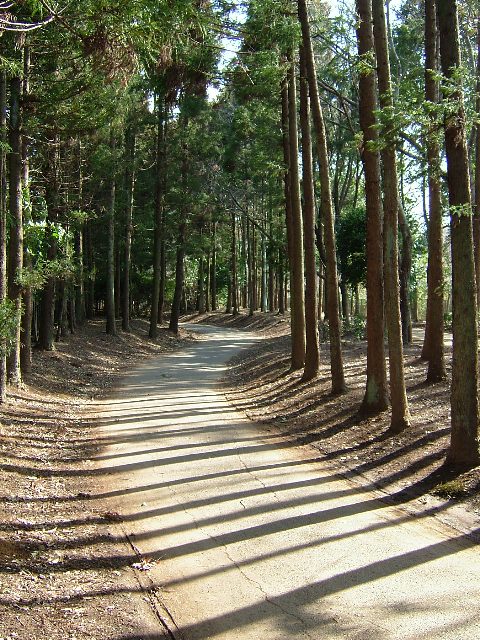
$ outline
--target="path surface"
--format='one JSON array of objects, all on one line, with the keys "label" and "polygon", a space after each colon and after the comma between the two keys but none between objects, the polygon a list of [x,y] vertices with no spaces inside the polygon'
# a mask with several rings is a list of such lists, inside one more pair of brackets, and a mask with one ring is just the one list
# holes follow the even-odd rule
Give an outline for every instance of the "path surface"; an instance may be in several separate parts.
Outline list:
[{"label": "path surface", "polygon": [[[224,373],[226,360],[256,339],[251,335],[218,328],[194,326],[205,337],[184,351],[148,362],[125,380],[116,395],[103,406],[103,435],[111,444],[100,455],[100,463],[109,474],[114,501],[110,506],[122,514],[125,531],[151,567],[144,575],[160,588],[161,599],[176,625],[175,636],[187,640],[223,639],[227,640],[334,639],[480,639],[480,565],[478,549],[462,536],[430,518],[413,518],[398,508],[386,505],[369,489],[340,478],[308,448],[293,447],[271,432],[259,429],[228,403],[216,384]],[[150,639],[164,637],[160,629]]]}]

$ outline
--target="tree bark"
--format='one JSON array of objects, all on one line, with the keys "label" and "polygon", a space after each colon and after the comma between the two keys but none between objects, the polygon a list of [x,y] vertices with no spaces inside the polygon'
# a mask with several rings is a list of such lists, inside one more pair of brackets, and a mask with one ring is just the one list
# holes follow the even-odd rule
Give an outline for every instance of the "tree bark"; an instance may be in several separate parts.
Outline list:
[{"label": "tree bark", "polygon": [[425,97],[430,113],[430,121],[426,136],[429,204],[428,237],[427,298],[426,326],[421,358],[428,360],[427,381],[432,383],[444,379],[446,375],[444,352],[444,298],[442,206],[440,152],[437,136],[438,128],[435,106],[439,103],[439,85],[437,77],[439,69],[438,32],[435,0],[425,0]]},{"label": "tree bark", "polygon": [[469,164],[465,130],[465,116],[463,102],[463,92],[456,75],[461,63],[458,30],[458,16],[456,0],[442,0],[437,6],[440,36],[441,63],[443,75],[457,86],[454,90],[449,86],[449,93],[443,97],[449,103],[444,124],[451,227],[453,332],[452,381],[451,390],[451,421],[452,425],[451,440],[446,462],[451,465],[473,466],[479,464],[478,437],[479,409],[478,404],[478,365],[476,295],[472,227],[472,214],[469,173]]},{"label": "tree bark", "polygon": [[396,159],[396,141],[393,133],[395,126],[393,120],[393,100],[390,71],[386,22],[383,0],[373,0],[374,39],[377,61],[378,84],[380,96],[379,102],[384,118],[381,131],[383,145],[381,155],[383,166],[384,209],[384,241],[385,295],[385,310],[388,335],[391,411],[390,432],[398,433],[410,426],[410,417],[406,393],[400,307],[400,291],[398,267],[398,221],[399,201]]},{"label": "tree bark", "polygon": [[217,308],[217,289],[216,266],[217,249],[216,244],[216,236],[217,222],[213,220],[212,227],[212,248],[210,270],[210,290],[211,310],[216,312]]},{"label": "tree bark", "polygon": [[374,68],[371,63],[374,52],[371,6],[371,0],[356,0],[358,18],[357,35],[358,49],[361,65],[359,80],[359,115],[363,138],[361,153],[365,176],[367,231],[366,245],[367,253],[367,383],[361,411],[368,414],[374,414],[385,410],[388,405],[384,343],[384,333],[383,249],[382,231],[383,219],[380,186],[380,172],[379,153],[376,149],[378,144],[378,133],[376,129],[375,112],[377,108],[377,94]]},{"label": "tree bark", "polygon": [[[6,147],[7,137],[6,121],[7,105],[7,98],[6,93],[7,85],[6,72],[0,69],[0,305],[4,305],[6,300],[7,292],[7,186]],[[0,340],[0,404],[4,403],[6,399],[7,371],[6,366],[6,341]]]},{"label": "tree bark", "polygon": [[163,316],[164,290],[164,264],[164,202],[166,183],[166,151],[165,147],[166,141],[165,136],[166,132],[165,128],[166,114],[164,94],[157,95],[157,125],[155,193],[154,243],[152,300],[150,318],[149,337],[153,339],[157,337],[157,328],[158,322],[163,320]]},{"label": "tree bark", "polygon": [[10,79],[10,104],[9,143],[10,149],[8,154],[9,176],[9,202],[10,224],[10,237],[8,263],[8,296],[15,306],[16,322],[15,336],[12,349],[7,360],[7,373],[10,383],[15,386],[20,386],[22,381],[21,374],[20,351],[21,333],[22,297],[22,287],[20,281],[23,265],[23,223],[21,174],[22,176],[21,137],[21,77],[17,75]]},{"label": "tree bark", "polygon": [[410,281],[412,262],[412,238],[409,225],[402,205],[400,204],[398,214],[398,221],[400,232],[402,239],[402,247],[399,267],[400,287],[400,306],[403,344],[408,346],[412,341],[412,325],[410,295]]},{"label": "tree bark", "polygon": [[[106,334],[116,336],[115,291],[115,217],[116,195],[116,169],[113,168],[110,182],[107,218],[108,232],[106,291],[105,309],[106,317]],[[116,143],[112,132],[111,145],[112,158],[115,165]]]},{"label": "tree bark", "polygon": [[321,213],[323,221],[327,268],[328,305],[327,312],[329,324],[332,388],[332,393],[343,393],[346,389],[344,375],[341,342],[340,306],[334,221],[334,212],[332,204],[327,143],[325,127],[317,83],[315,63],[308,19],[306,0],[299,0],[298,9],[304,47],[309,89],[313,120],[315,127],[321,191]]},{"label": "tree bark", "polygon": [[307,381],[312,379],[318,374],[320,358],[319,350],[318,317],[316,261],[315,256],[315,223],[316,213],[313,177],[312,145],[311,138],[307,69],[306,65],[305,44],[300,49],[300,120],[301,132],[303,199],[304,249],[305,259],[305,314],[306,342],[305,365],[302,380]]},{"label": "tree bark", "polygon": [[477,78],[476,89],[477,94],[476,101],[476,109],[477,123],[475,129],[475,203],[473,224],[475,268],[476,276],[477,298],[477,312],[480,308],[480,16],[479,14],[477,28],[477,69],[476,74]]},{"label": "tree bark", "polygon": [[303,369],[305,361],[305,309],[304,268],[303,241],[303,225],[300,194],[298,156],[297,102],[296,93],[295,64],[292,60],[288,72],[288,133],[289,155],[289,190],[291,202],[291,212],[292,251],[290,269],[291,331],[292,338],[291,359],[291,370]]},{"label": "tree bark", "polygon": [[125,162],[126,160],[125,175],[126,205],[125,210],[125,236],[124,259],[123,284],[122,311],[122,329],[128,333],[130,330],[130,308],[131,302],[130,287],[131,253],[133,229],[133,213],[135,182],[135,150],[136,138],[134,126],[131,122],[127,127],[125,138]]},{"label": "tree bark", "polygon": [[174,295],[172,303],[171,313],[169,326],[169,330],[174,333],[178,333],[178,325],[180,316],[182,295],[184,282],[184,268],[185,244],[186,222],[181,222],[179,226],[179,231],[177,243],[176,260],[175,285]]}]

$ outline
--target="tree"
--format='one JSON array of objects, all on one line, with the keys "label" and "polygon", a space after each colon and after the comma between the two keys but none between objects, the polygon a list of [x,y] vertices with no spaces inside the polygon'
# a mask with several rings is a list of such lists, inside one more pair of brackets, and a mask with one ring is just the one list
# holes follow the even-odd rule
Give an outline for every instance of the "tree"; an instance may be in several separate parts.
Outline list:
[{"label": "tree", "polygon": [[437,9],[440,37],[440,54],[444,84],[443,89],[445,116],[444,126],[449,198],[452,263],[453,345],[451,398],[451,417],[452,429],[450,446],[447,457],[447,464],[469,466],[478,464],[480,458],[478,447],[478,425],[479,421],[478,390],[477,316],[472,231],[472,214],[463,94],[459,72],[461,63],[458,26],[458,13],[456,0],[443,0],[437,3]]},{"label": "tree", "polygon": [[378,85],[380,97],[379,103],[382,110],[381,133],[381,155],[383,167],[383,177],[384,245],[385,293],[385,311],[388,334],[390,385],[391,411],[390,431],[397,434],[410,425],[410,418],[405,386],[400,308],[398,260],[398,217],[399,203],[396,154],[395,116],[393,106],[393,98],[391,82],[386,23],[383,0],[373,0],[374,39],[377,62]]},{"label": "tree", "polygon": [[356,4],[359,22],[357,28],[357,36],[359,60],[359,117],[363,138],[361,148],[362,161],[364,166],[367,226],[367,377],[366,389],[361,410],[367,413],[376,413],[384,410],[388,407],[384,343],[384,320],[383,316],[384,296],[383,290],[382,209],[380,186],[380,165],[378,147],[378,132],[376,128],[375,114],[377,107],[377,93],[374,68],[375,58],[372,23],[371,0],[357,0]]}]

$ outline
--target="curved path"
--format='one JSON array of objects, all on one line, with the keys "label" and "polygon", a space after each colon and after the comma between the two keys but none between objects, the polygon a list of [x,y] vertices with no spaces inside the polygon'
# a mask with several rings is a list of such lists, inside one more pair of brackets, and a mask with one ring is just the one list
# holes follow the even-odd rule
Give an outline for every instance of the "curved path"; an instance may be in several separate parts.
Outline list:
[{"label": "curved path", "polygon": [[[257,427],[228,403],[217,385],[229,358],[258,337],[214,327],[195,326],[203,338],[183,351],[150,361],[127,377],[115,396],[103,405],[103,436],[111,445],[98,456],[116,497],[110,506],[121,514],[125,531],[143,559],[139,567],[158,590],[176,637],[191,640],[216,638],[228,640],[335,639],[480,639],[480,563],[478,548],[461,535],[428,517],[416,518],[380,500],[372,490],[339,477],[307,447],[294,447],[273,433]],[[160,630],[147,638],[164,638]]]}]

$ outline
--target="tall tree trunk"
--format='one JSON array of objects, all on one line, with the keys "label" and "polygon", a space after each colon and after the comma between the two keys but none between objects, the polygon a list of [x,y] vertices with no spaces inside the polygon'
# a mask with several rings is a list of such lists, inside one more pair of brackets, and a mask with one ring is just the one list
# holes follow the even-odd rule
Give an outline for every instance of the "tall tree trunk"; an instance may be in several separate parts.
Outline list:
[{"label": "tall tree trunk", "polygon": [[[0,69],[0,305],[4,305],[6,300],[7,292],[7,222],[6,218],[7,210],[7,177],[6,154],[7,131],[6,126],[7,100],[6,91],[7,85],[6,72]],[[7,373],[6,366],[6,342],[0,339],[0,404],[5,402],[6,396]]]},{"label": "tall tree trunk", "polygon": [[285,168],[283,175],[286,236],[286,249],[287,261],[285,261],[281,250],[279,250],[279,259],[281,266],[279,274],[279,312],[283,315],[287,307],[286,300],[285,273],[285,266],[290,272],[290,266],[293,260],[292,254],[293,248],[292,207],[292,203],[290,195],[290,162],[288,112],[289,108],[288,93],[288,77],[286,75],[281,83],[281,110],[282,140],[283,156]]},{"label": "tall tree trunk", "polygon": [[212,249],[210,271],[210,288],[211,308],[212,312],[217,310],[217,290],[216,267],[216,258],[217,254],[216,239],[216,229],[217,223],[215,220],[212,225]]},{"label": "tall tree trunk", "polygon": [[175,287],[172,304],[171,313],[169,326],[169,330],[175,333],[178,333],[178,326],[181,309],[181,305],[184,281],[184,268],[185,246],[186,223],[182,221],[179,226],[179,231],[177,243],[176,258]]},{"label": "tall tree trunk", "polygon": [[480,310],[480,16],[479,14],[477,28],[477,78],[476,89],[477,93],[476,104],[476,109],[477,123],[475,129],[475,199],[474,218],[473,223],[475,267],[477,291],[477,310]]},{"label": "tall tree trunk", "polygon": [[[85,228],[86,222],[81,222],[75,232],[74,247],[75,254],[78,264],[78,281],[75,287],[75,320],[78,325],[82,326],[85,322],[86,317],[85,274],[85,265],[84,242]],[[83,199],[83,167],[82,144],[80,139],[78,139],[77,149],[78,171],[78,207],[79,211],[83,211],[84,206]]]},{"label": "tall tree trunk", "polygon": [[85,284],[85,304],[86,318],[92,320],[95,316],[95,257],[92,236],[92,221],[87,221],[84,228],[83,237],[83,242],[85,250],[85,256],[88,274]]},{"label": "tall tree trunk", "polygon": [[157,325],[159,321],[163,321],[163,314],[164,292],[165,287],[164,278],[165,247],[164,242],[164,201],[166,182],[166,172],[165,125],[166,117],[165,100],[163,92],[157,98],[157,134],[155,188],[154,248],[153,263],[153,283],[149,333],[150,338],[154,339],[157,335]]},{"label": "tall tree trunk", "polygon": [[[27,376],[31,373],[32,359],[32,332],[33,294],[31,286],[25,286],[23,292],[23,311],[21,327],[21,334],[20,357],[22,376]],[[26,135],[22,135],[22,181],[24,201],[26,205],[24,208],[24,219],[25,223],[31,222],[30,181],[30,176],[28,140]],[[30,70],[30,48],[26,46],[24,49],[24,57],[22,89],[23,100],[27,99],[29,92]],[[32,262],[31,255],[26,245],[24,245],[24,251],[23,262],[24,268],[29,272],[32,268]]]},{"label": "tall tree trunk", "polygon": [[359,115],[363,138],[361,155],[364,168],[365,178],[367,229],[366,247],[367,253],[367,383],[361,411],[371,414],[384,411],[388,404],[384,342],[383,291],[383,273],[382,208],[380,188],[380,172],[379,153],[376,149],[378,142],[378,133],[376,129],[375,114],[377,107],[377,94],[374,68],[371,61],[374,51],[371,6],[371,0],[356,0],[358,17],[357,30],[358,51],[362,65],[359,78]]},{"label": "tall tree trunk", "polygon": [[390,432],[399,433],[410,425],[410,417],[406,392],[404,370],[403,345],[401,325],[399,276],[398,269],[398,221],[399,201],[396,159],[396,140],[392,132],[396,128],[393,119],[393,100],[390,71],[386,22],[383,0],[373,0],[374,35],[377,63],[378,82],[380,97],[380,104],[384,119],[381,132],[383,142],[381,154],[383,167],[384,207],[384,255],[385,277],[385,311],[388,334],[391,409],[391,417]]},{"label": "tall tree trunk", "polygon": [[341,345],[341,331],[339,290],[334,223],[334,212],[332,204],[326,132],[317,83],[315,63],[309,25],[306,0],[298,0],[298,9],[306,60],[306,64],[313,120],[315,127],[321,190],[321,212],[324,225],[324,235],[327,265],[328,306],[327,311],[329,324],[332,388],[332,393],[342,393],[346,389],[343,366],[343,359]]},{"label": "tall tree trunk", "polygon": [[[109,190],[108,215],[107,223],[108,227],[107,263],[106,294],[105,306],[106,320],[106,334],[116,336],[115,291],[115,217],[116,195],[116,171],[114,167],[112,173]],[[113,133],[112,132],[111,143],[112,158],[115,165],[115,157],[116,147]]]},{"label": "tall tree trunk", "polygon": [[297,106],[296,93],[295,65],[292,60],[288,72],[288,132],[289,154],[289,187],[291,203],[291,216],[292,250],[290,269],[291,331],[292,338],[291,359],[291,371],[304,368],[306,343],[305,333],[305,306],[303,236],[303,225],[300,194],[298,152]]},{"label": "tall tree trunk", "polygon": [[204,314],[206,310],[205,289],[205,259],[203,255],[199,258],[198,275],[198,303],[197,308],[199,314]]},{"label": "tall tree trunk", "polygon": [[452,382],[451,391],[451,416],[452,430],[447,462],[452,465],[475,465],[479,464],[478,435],[479,409],[478,402],[478,364],[476,295],[472,227],[472,213],[469,174],[469,165],[465,131],[465,118],[462,89],[458,82],[458,71],[461,65],[458,29],[458,16],[456,0],[442,0],[437,6],[440,36],[440,48],[442,72],[457,87],[453,92],[449,86],[449,94],[444,98],[450,102],[445,121],[445,140],[451,226],[453,333]]},{"label": "tall tree trunk", "polygon": [[400,306],[403,344],[406,345],[412,343],[412,324],[410,298],[410,281],[412,262],[412,238],[409,225],[402,205],[400,204],[398,214],[398,221],[402,242],[399,273],[400,279]]},{"label": "tall tree trunk", "polygon": [[23,265],[23,229],[22,188],[21,177],[22,173],[21,136],[21,77],[17,75],[10,80],[10,106],[9,143],[10,149],[8,154],[9,170],[9,201],[10,223],[10,238],[8,262],[8,296],[15,306],[16,322],[15,337],[13,343],[13,348],[9,356],[7,363],[9,381],[16,386],[20,386],[22,381],[21,374],[20,351],[21,334],[22,290],[20,281]]},{"label": "tall tree trunk", "polygon": [[230,302],[233,315],[237,315],[239,311],[238,304],[238,284],[237,271],[238,267],[237,262],[237,252],[236,229],[236,217],[234,212],[232,212],[232,221],[231,254],[231,276],[230,280],[231,296]]},{"label": "tall tree trunk", "polygon": [[136,137],[132,123],[127,128],[125,136],[125,159],[126,163],[125,174],[126,205],[125,210],[125,236],[124,259],[123,284],[122,313],[122,329],[127,332],[130,331],[130,307],[131,303],[130,288],[131,254],[133,227],[133,212],[135,181],[135,151]]},{"label": "tall tree trunk", "polygon": [[[60,175],[60,142],[58,133],[54,132],[50,148],[48,165],[44,168],[47,179],[45,190],[45,197],[47,209],[47,225],[45,233],[45,237],[47,264],[51,264],[56,259],[58,250],[56,228],[58,223],[59,207]],[[49,274],[44,284],[41,296],[39,322],[39,333],[37,347],[43,350],[51,351],[54,347],[54,326],[56,287],[56,276]]]},{"label": "tall tree trunk", "polygon": [[429,202],[428,237],[427,300],[426,323],[422,357],[428,360],[427,382],[436,382],[445,378],[446,374],[444,352],[444,298],[442,206],[442,201],[440,177],[441,173],[439,144],[437,140],[438,124],[435,106],[439,101],[439,85],[437,77],[439,69],[438,32],[435,0],[425,0],[425,97],[431,115],[428,129],[426,134]]},{"label": "tall tree trunk", "polygon": [[300,114],[303,184],[303,208],[305,271],[305,314],[306,342],[305,365],[302,380],[307,381],[312,379],[318,374],[320,358],[319,349],[317,288],[316,283],[317,278],[316,271],[315,246],[315,223],[316,213],[313,174],[313,169],[309,103],[307,70],[305,56],[305,45],[300,47]]}]

